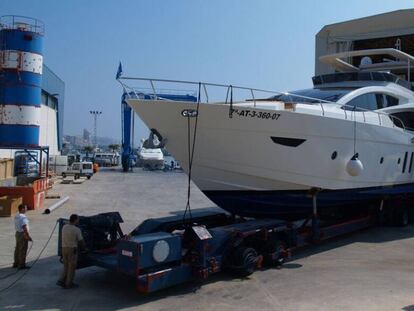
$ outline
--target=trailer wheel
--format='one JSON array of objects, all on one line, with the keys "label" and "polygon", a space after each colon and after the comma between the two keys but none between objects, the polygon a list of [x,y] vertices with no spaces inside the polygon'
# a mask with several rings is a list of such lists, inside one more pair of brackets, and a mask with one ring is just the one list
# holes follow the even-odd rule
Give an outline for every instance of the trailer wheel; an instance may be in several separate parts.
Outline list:
[{"label": "trailer wheel", "polygon": [[409,219],[409,223],[413,223],[414,221],[414,207],[409,207],[408,210]]},{"label": "trailer wheel", "polygon": [[262,249],[263,250],[262,254],[264,255],[264,263],[268,266],[273,266],[280,267],[283,262],[283,258],[281,256],[282,250],[283,252],[283,247],[281,243],[278,239],[274,238],[269,238],[265,243]]},{"label": "trailer wheel", "polygon": [[232,272],[241,277],[245,277],[253,273],[255,269],[257,262],[258,257],[257,253],[255,249],[248,247],[240,246],[235,249],[232,255],[232,265],[230,268]]},{"label": "trailer wheel", "polygon": [[399,208],[395,210],[394,215],[394,225],[401,227],[404,227],[408,225],[409,223],[409,214],[408,209],[403,207],[404,208]]}]

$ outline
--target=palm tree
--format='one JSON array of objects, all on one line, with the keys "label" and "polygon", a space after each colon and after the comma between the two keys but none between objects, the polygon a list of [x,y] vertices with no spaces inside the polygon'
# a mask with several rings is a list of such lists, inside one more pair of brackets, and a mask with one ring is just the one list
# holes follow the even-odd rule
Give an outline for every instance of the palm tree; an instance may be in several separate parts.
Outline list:
[{"label": "palm tree", "polygon": [[85,146],[83,149],[83,150],[86,154],[86,157],[89,158],[89,153],[92,152],[93,152],[94,148],[93,146]]},{"label": "palm tree", "polygon": [[108,149],[111,149],[113,153],[114,153],[119,150],[120,146],[119,144],[111,144],[107,146],[110,148]]}]

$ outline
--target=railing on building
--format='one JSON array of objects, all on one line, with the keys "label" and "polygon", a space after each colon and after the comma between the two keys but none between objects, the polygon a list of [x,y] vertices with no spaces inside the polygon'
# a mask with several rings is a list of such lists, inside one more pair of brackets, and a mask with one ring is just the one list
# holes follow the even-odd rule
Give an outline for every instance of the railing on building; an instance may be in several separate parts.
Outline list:
[{"label": "railing on building", "polygon": [[43,35],[45,28],[44,23],[39,20],[33,18],[22,16],[10,15],[0,16],[0,30],[5,29],[11,29],[16,30],[27,31]]}]

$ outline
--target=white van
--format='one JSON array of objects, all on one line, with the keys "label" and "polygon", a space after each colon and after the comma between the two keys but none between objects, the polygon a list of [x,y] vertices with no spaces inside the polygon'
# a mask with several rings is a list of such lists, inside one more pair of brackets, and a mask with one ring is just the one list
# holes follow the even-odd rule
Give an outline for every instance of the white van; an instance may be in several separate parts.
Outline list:
[{"label": "white van", "polygon": [[74,162],[69,168],[67,171],[62,173],[62,177],[64,178],[67,176],[74,176],[75,178],[76,179],[82,176],[86,176],[88,180],[89,179],[93,176],[93,163],[91,162]]}]

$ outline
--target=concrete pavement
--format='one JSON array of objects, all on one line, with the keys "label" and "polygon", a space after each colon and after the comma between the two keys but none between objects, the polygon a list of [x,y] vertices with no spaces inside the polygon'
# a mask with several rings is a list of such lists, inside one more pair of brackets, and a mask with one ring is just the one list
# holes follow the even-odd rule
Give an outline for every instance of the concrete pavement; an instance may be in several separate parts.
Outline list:
[{"label": "concrete pavement", "polygon": [[[0,310],[26,310],[407,310],[414,310],[414,225],[404,228],[373,228],[319,245],[300,252],[280,270],[268,269],[258,271],[246,279],[238,279],[222,274],[213,277],[206,282],[185,284],[150,295],[136,294],[134,280],[94,267],[79,270],[75,280],[82,287],[72,290],[63,290],[55,285],[61,266],[56,255],[57,239],[56,231],[37,264],[10,290],[0,293]],[[182,173],[146,172],[138,169],[132,174],[109,169],[99,172],[91,180],[79,185],[56,185],[52,192],[70,196],[69,202],[49,215],[43,215],[41,211],[28,211],[34,244],[28,257],[33,260],[39,253],[54,227],[57,218],[67,217],[72,213],[90,215],[110,211],[119,211],[124,219],[123,230],[127,233],[146,218],[164,216],[172,211],[183,210],[186,202],[186,175]],[[24,272],[20,272],[6,279],[1,278],[14,270],[10,268],[14,245],[14,236],[12,218],[0,218],[0,291]],[[194,186],[191,200],[193,208],[210,207],[214,205]],[[57,200],[47,200],[50,205]]]}]

